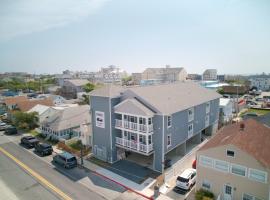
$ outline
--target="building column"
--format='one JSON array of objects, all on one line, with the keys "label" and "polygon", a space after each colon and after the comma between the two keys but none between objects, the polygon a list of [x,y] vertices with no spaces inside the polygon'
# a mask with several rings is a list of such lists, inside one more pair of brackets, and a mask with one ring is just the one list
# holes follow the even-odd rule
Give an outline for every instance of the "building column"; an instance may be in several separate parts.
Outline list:
[{"label": "building column", "polygon": [[140,134],[137,134],[137,150],[140,151],[140,146],[139,143],[140,145],[139,137],[140,139]]},{"label": "building column", "polygon": [[147,150],[146,150],[148,154],[149,150],[149,144],[148,135],[146,135],[146,146]]},{"label": "building column", "polygon": [[124,114],[121,114],[122,118],[122,129],[124,126]]},{"label": "building column", "polygon": [[137,131],[139,131],[139,117],[137,117]]}]

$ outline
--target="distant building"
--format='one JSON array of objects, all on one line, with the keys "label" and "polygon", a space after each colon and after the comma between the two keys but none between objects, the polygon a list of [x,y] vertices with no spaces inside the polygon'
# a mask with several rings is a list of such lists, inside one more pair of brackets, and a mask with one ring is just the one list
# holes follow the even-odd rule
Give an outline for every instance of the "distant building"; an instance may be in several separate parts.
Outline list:
[{"label": "distant building", "polygon": [[132,81],[134,85],[140,85],[141,83],[142,77],[142,73],[132,73]]},{"label": "distant building", "polygon": [[127,76],[127,73],[122,69],[113,65],[110,65],[112,66],[101,68],[101,70],[96,74],[96,78],[99,82],[106,83],[121,83],[122,79],[123,78]]},{"label": "distant building", "polygon": [[77,98],[77,93],[84,92],[83,86],[84,87],[88,82],[89,84],[89,81],[85,79],[71,79],[69,80],[65,80],[63,85],[61,89],[61,96],[62,96],[69,99],[70,98]]},{"label": "distant building", "polygon": [[223,75],[217,75],[217,79],[221,82],[224,82],[225,81],[225,77],[227,76]]},{"label": "distant building", "polygon": [[248,92],[249,88],[245,86],[229,85],[225,85],[221,88],[223,89],[223,94],[240,95],[246,94]]},{"label": "distant building", "polygon": [[270,128],[252,119],[249,119],[242,122],[229,125],[223,128],[211,139],[197,151],[197,166],[196,190],[202,188],[210,191],[214,193],[215,199],[234,200],[265,200],[269,199],[270,177],[270,153],[269,149],[270,139]]},{"label": "distant building", "polygon": [[203,80],[207,80],[205,81],[210,80],[217,80],[217,70],[215,69],[208,69],[204,71],[203,76]]},{"label": "distant building", "polygon": [[202,75],[198,74],[188,74],[187,79],[192,80],[202,80]]},{"label": "distant building", "polygon": [[54,106],[53,100],[51,98],[47,98],[45,99],[28,99],[25,101],[21,101],[17,103],[17,109],[18,109],[23,112],[27,112],[28,111],[34,107],[39,104],[39,105],[50,106]]},{"label": "distant building", "polygon": [[18,103],[23,101],[27,101],[29,99],[25,96],[16,96],[14,97],[8,97],[4,99],[4,104],[7,108],[9,110],[13,110],[18,108]]},{"label": "distant building", "polygon": [[250,85],[251,89],[252,87],[256,87],[259,90],[266,91],[270,91],[270,77],[256,77],[249,79],[250,81]]},{"label": "distant building", "polygon": [[185,81],[187,78],[187,73],[185,69],[183,68],[172,68],[169,66],[164,67],[166,68],[148,68],[143,71],[142,76],[142,81],[146,81],[149,80],[154,81],[158,83],[169,83],[179,81]]}]

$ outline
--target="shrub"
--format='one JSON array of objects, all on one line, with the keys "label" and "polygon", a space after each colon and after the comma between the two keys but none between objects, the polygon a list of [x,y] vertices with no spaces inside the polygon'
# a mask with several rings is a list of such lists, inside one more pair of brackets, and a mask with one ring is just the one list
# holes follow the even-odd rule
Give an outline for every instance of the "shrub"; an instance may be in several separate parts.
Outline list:
[{"label": "shrub", "polygon": [[195,199],[198,200],[210,199],[214,199],[214,194],[211,192],[207,190],[201,189],[197,191],[195,195]]}]

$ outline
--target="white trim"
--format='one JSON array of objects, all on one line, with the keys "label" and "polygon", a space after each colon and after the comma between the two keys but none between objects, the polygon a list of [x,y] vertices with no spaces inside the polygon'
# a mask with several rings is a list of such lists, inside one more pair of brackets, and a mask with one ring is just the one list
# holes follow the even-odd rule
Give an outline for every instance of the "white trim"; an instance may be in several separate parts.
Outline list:
[{"label": "white trim", "polygon": [[[199,158],[199,165],[201,165],[201,166],[209,168],[213,168],[214,164],[214,159],[210,157],[202,155],[200,155]],[[204,158],[210,160],[211,160],[211,166],[203,164],[201,160],[204,159]]]},{"label": "white trim", "polygon": [[[201,186],[202,184],[202,188],[203,188],[210,191],[212,187],[212,183],[208,180],[207,179],[203,179],[202,182]],[[203,186],[204,183],[209,184],[209,188]]]},{"label": "white trim", "polygon": [[[225,173],[229,173],[230,171],[230,164],[227,162],[222,160],[214,159],[214,169],[221,172]],[[221,169],[216,168],[216,162],[220,162],[227,165],[227,170],[225,171]]]},{"label": "white trim", "polygon": [[[195,116],[195,108],[194,107],[196,106],[189,108],[188,111],[188,122],[192,122],[194,120]],[[189,114],[189,111],[193,112],[192,113],[192,115]],[[191,117],[190,118],[190,116],[191,116]]]},{"label": "white trim", "polygon": [[144,115],[146,116],[132,114],[131,113],[119,112],[113,112],[117,114],[122,114],[136,117],[149,118],[149,117],[153,118],[154,117],[154,113],[153,115]]},{"label": "white trim", "polygon": [[[247,177],[247,167],[242,165],[231,163],[230,169],[230,173],[234,175],[236,175],[242,177]],[[240,168],[244,168],[245,170],[245,176],[244,176],[237,174],[233,173],[232,170],[233,166],[239,167]]]},{"label": "white trim", "polygon": [[234,190],[232,185],[231,185],[227,183],[223,185],[223,195],[227,194],[225,193],[226,189],[225,191],[225,186],[227,186],[231,187],[231,199],[233,200],[233,190]]},{"label": "white trim", "polygon": [[[248,177],[250,180],[262,183],[267,183],[268,181],[268,173],[264,171],[256,169],[250,168],[248,170]],[[266,181],[262,182],[258,180],[256,180],[250,177],[250,172],[251,170],[259,172],[264,174],[265,176],[265,180]]]},{"label": "white trim", "polygon": [[165,119],[165,115],[162,115],[163,119],[163,123],[162,121],[163,125],[162,136],[162,168],[161,172],[163,173],[164,169],[164,165],[165,159],[164,160],[165,154],[164,149],[165,149],[164,145],[165,141],[164,142],[165,130],[165,121],[164,123]]},{"label": "white trim", "polygon": [[[172,126],[172,115],[168,115],[167,118],[167,128],[173,127]],[[169,119],[170,116],[170,125],[168,125]]]},{"label": "white trim", "polygon": [[[111,148],[110,151],[111,151],[110,155],[111,153],[110,158],[110,163],[114,162],[113,161],[113,155],[112,157],[113,150],[112,145],[113,147],[112,136],[112,128],[111,113],[111,99],[109,96],[109,108],[110,122],[110,128],[109,126],[110,130],[110,140]],[[104,122],[105,120],[105,114],[104,116]],[[106,128],[106,123],[105,126]]]}]

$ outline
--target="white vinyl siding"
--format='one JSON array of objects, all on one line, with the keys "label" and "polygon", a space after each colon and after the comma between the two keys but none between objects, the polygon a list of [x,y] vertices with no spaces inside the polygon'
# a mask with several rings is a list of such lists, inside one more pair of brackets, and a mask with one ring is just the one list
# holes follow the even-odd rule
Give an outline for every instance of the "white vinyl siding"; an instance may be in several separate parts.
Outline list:
[{"label": "white vinyl siding", "polygon": [[200,156],[199,162],[200,164],[201,165],[205,167],[212,167],[213,165],[213,159],[205,156]]},{"label": "white vinyl siding", "polygon": [[241,176],[246,176],[246,174],[247,168],[243,166],[234,164],[231,164],[231,173],[234,174]]},{"label": "white vinyl siding", "polygon": [[219,160],[215,160],[215,169],[223,172],[229,172],[229,163],[224,161]]},{"label": "white vinyl siding", "polygon": [[263,183],[267,183],[267,172],[262,171],[254,169],[249,169],[249,179],[259,182]]}]

